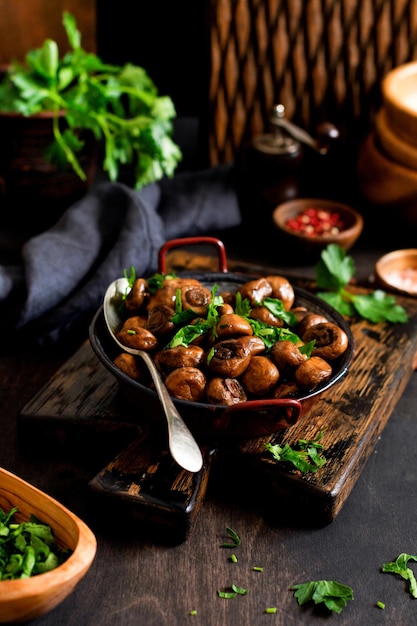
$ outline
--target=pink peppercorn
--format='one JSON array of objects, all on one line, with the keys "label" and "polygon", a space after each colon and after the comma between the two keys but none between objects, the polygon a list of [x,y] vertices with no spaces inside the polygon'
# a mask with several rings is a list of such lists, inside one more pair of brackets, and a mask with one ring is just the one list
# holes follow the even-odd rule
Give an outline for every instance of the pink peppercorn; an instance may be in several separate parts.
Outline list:
[{"label": "pink peppercorn", "polygon": [[322,236],[330,236],[339,234],[344,226],[339,213],[319,208],[317,209],[312,207],[306,209],[293,218],[289,218],[286,222],[286,226],[292,230],[311,237]]}]

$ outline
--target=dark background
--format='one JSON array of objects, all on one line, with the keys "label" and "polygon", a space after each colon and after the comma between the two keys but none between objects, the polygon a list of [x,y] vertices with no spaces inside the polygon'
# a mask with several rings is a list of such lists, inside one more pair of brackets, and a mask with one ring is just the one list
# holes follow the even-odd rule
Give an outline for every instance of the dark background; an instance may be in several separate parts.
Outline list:
[{"label": "dark background", "polygon": [[204,126],[207,113],[208,95],[209,57],[208,31],[206,27],[205,2],[201,0],[180,0],[182,1],[163,0],[159,2],[139,2],[133,11],[131,0],[100,0],[97,4],[97,52],[104,62],[119,64],[129,62],[143,67],[156,84],[160,95],[169,95],[173,100],[177,114],[174,136],[183,150],[184,157],[181,168],[201,167],[206,161],[205,147],[200,139]]}]

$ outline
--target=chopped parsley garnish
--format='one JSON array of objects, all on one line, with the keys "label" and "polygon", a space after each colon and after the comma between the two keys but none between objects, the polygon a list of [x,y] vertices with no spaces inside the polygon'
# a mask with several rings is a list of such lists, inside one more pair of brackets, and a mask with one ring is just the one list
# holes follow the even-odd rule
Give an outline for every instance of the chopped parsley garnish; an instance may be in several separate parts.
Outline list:
[{"label": "chopped parsley garnish", "polygon": [[23,579],[55,569],[70,556],[71,551],[59,548],[56,543],[50,526],[41,522],[32,514],[28,522],[15,523],[12,518],[18,509],[13,508],[7,513],[0,508],[0,581],[5,580]]},{"label": "chopped parsley garnish", "polygon": [[319,442],[322,437],[321,431],[315,440],[299,439],[293,448],[288,444],[282,445],[266,443],[265,447],[273,456],[276,461],[286,461],[291,463],[299,470],[304,473],[311,472],[315,472],[326,463],[326,459],[322,453],[323,447]]},{"label": "chopped parsley garnish", "polygon": [[353,600],[353,590],[348,586],[335,581],[321,580],[317,581],[312,581],[292,586],[290,590],[294,590],[294,596],[297,600],[300,606],[305,604],[311,601],[315,604],[323,603],[331,611],[340,613],[347,604],[347,600]]},{"label": "chopped parsley garnish", "polygon": [[235,313],[240,316],[246,318],[250,317],[251,308],[250,304],[249,299],[245,298],[243,300],[241,295],[238,291],[236,294],[235,303]]},{"label": "chopped parsley garnish", "polygon": [[408,566],[408,561],[412,560],[417,562],[417,556],[410,555],[405,553],[401,553],[395,561],[386,563],[382,566],[382,572],[396,574],[400,576],[404,579],[409,582],[409,592],[413,598],[417,598],[417,583],[413,572]]},{"label": "chopped parsley garnish", "polygon": [[162,287],[164,280],[169,280],[177,277],[175,273],[165,274],[159,273],[155,273],[152,277],[147,280],[149,292],[153,294]]},{"label": "chopped parsley garnish", "polygon": [[238,586],[233,583],[230,590],[223,591],[219,590],[217,592],[219,597],[225,599],[232,599],[236,597],[238,595],[246,595],[249,591],[249,590]]},{"label": "chopped parsley garnish", "polygon": [[293,326],[297,324],[298,320],[295,314],[285,309],[282,300],[268,297],[265,297],[261,303],[259,303],[259,306],[265,306],[271,314],[275,316],[276,318],[281,319],[289,326]]},{"label": "chopped parsley garnish", "polygon": [[250,324],[252,328],[253,334],[263,340],[267,349],[270,349],[278,340],[289,340],[296,344],[300,342],[300,338],[294,333],[291,330],[284,327],[279,327],[271,326],[264,322],[250,318],[245,318]]},{"label": "chopped parsley garnish", "polygon": [[409,319],[404,307],[396,304],[396,299],[381,290],[376,290],[369,294],[355,294],[350,292],[346,288],[353,277],[355,272],[355,266],[353,258],[346,255],[345,251],[336,244],[329,244],[321,254],[321,260],[315,265],[316,281],[318,289],[317,296],[329,303],[342,315],[350,318],[357,316],[375,323],[381,322],[404,323]]},{"label": "chopped parsley garnish", "polygon": [[132,266],[131,265],[129,274],[128,274],[126,269],[125,268],[123,274],[125,279],[127,280],[129,288],[132,289],[136,279],[136,272],[134,266]]},{"label": "chopped parsley garnish", "polygon": [[229,527],[225,527],[227,532],[231,537],[233,541],[233,543],[227,542],[221,544],[221,547],[229,548],[233,548],[240,545],[241,543],[240,537],[238,535],[234,530]]},{"label": "chopped parsley garnish", "polygon": [[[175,325],[188,324],[178,330],[166,347],[167,348],[182,346],[186,347],[196,339],[202,335],[211,331],[213,340],[217,335],[215,328],[219,317],[218,307],[224,303],[222,296],[216,296],[217,285],[214,285],[211,291],[211,301],[207,308],[207,312],[206,319],[200,318],[196,312],[191,309],[187,309],[183,310],[180,295],[180,290],[177,290],[175,301],[175,312],[171,319]],[[186,323],[192,320],[196,318],[200,320],[191,324]]]}]

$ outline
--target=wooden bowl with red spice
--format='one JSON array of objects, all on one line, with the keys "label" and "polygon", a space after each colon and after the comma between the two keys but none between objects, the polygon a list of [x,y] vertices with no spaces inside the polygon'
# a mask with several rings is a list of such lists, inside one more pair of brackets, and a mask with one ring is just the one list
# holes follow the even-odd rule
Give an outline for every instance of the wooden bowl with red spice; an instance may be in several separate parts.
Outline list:
[{"label": "wooden bowl with red spice", "polygon": [[315,198],[297,198],[278,205],[273,212],[273,221],[281,235],[283,243],[289,244],[289,250],[291,254],[298,255],[304,260],[314,261],[319,259],[322,251],[331,243],[337,244],[347,252],[356,242],[363,231],[363,219],[360,213],[354,208],[343,203],[327,199]]}]

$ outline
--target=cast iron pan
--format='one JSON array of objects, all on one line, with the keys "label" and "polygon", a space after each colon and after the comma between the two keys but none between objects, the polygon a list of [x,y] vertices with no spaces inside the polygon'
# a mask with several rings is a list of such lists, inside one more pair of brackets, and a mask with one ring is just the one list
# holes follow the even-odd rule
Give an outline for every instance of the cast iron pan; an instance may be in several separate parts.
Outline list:
[{"label": "cast iron pan", "polygon": [[[349,340],[348,348],[338,360],[332,363],[333,374],[327,381],[313,390],[298,397],[279,400],[254,400],[238,404],[231,407],[175,399],[174,401],[183,418],[197,439],[201,441],[217,441],[222,438],[239,437],[244,438],[261,436],[274,433],[295,423],[320,394],[332,387],[346,374],[352,361],[354,353],[354,340],[349,324],[333,307],[305,290],[294,286],[295,298],[294,306],[305,306],[309,311],[320,314],[343,329]],[[107,332],[101,307],[91,322],[89,333],[92,348],[101,362],[116,378],[127,397],[147,415],[160,416],[160,405],[156,393],[150,388],[130,378],[113,364],[113,359],[119,351]],[[159,256],[159,271],[166,274],[166,255],[170,249],[197,244],[211,244],[217,249],[220,272],[182,272],[180,276],[195,278],[210,289],[216,284],[219,291],[235,291],[248,280],[260,277],[228,272],[224,244],[217,239],[209,237],[196,237],[168,241],[161,249]]]}]

